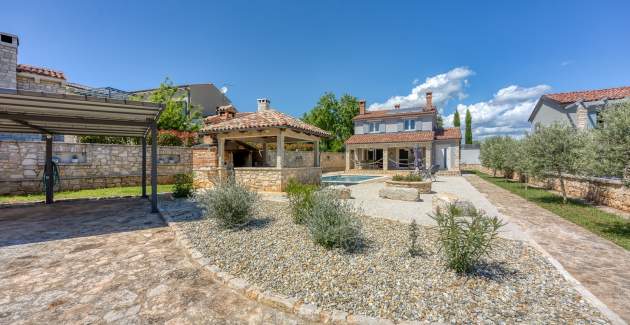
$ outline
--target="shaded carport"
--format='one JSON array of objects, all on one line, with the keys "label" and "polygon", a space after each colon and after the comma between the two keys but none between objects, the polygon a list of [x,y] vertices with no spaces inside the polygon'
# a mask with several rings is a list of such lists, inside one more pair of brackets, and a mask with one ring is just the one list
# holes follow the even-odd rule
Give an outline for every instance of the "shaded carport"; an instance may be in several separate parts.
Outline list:
[{"label": "shaded carport", "polygon": [[0,89],[0,132],[17,133],[40,133],[46,136],[45,159],[46,204],[53,204],[53,178],[52,151],[53,135],[57,134],[68,135],[87,135],[141,137],[142,147],[142,173],[141,177],[142,197],[147,197],[146,186],[146,138],[150,131],[152,139],[151,162],[151,191],[152,212],[157,212],[157,126],[156,122],[162,110],[162,105],[153,103],[115,99],[103,97],[35,92],[10,89]]}]

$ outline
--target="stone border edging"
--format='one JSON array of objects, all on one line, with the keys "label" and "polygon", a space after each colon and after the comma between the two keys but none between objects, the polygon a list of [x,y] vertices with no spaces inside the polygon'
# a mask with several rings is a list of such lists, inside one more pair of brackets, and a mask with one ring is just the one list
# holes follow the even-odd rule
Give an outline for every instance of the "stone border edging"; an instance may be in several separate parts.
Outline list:
[{"label": "stone border edging", "polygon": [[296,316],[306,321],[317,322],[332,324],[402,324],[406,325],[425,324],[428,322],[416,321],[403,321],[397,322],[384,318],[373,317],[357,314],[353,314],[343,311],[334,309],[327,310],[314,304],[304,303],[299,299],[293,297],[289,297],[266,290],[251,284],[244,279],[232,276],[228,273],[223,271],[217,266],[211,263],[210,259],[203,257],[203,254],[196,248],[192,244],[179,227],[172,217],[179,214],[172,214],[158,207],[160,215],[175,234],[177,244],[186,250],[186,254],[197,263],[208,271],[213,279],[221,283],[243,295],[249,299],[273,308]]}]

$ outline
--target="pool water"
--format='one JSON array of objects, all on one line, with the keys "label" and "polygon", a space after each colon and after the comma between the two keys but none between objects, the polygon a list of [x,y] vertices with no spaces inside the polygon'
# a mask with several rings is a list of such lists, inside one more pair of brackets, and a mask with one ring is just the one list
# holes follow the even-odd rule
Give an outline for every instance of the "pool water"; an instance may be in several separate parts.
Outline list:
[{"label": "pool water", "polygon": [[361,183],[370,180],[381,177],[381,176],[356,175],[355,175],[334,175],[330,176],[321,176],[321,183],[324,185],[353,185]]}]

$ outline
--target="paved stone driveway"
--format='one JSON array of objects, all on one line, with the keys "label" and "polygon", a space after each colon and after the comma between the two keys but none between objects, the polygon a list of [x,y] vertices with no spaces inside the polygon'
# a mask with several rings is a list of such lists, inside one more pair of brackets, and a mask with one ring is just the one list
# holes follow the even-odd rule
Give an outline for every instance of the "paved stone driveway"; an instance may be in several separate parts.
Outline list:
[{"label": "paved stone driveway", "polygon": [[156,323],[179,324],[199,323],[242,324],[290,324],[299,322],[290,316],[260,305],[247,299],[212,280],[208,273],[193,263],[175,243],[174,235],[158,216],[150,214],[148,201],[139,199],[57,203],[53,206],[39,206],[0,209],[0,324],[91,323]]},{"label": "paved stone driveway", "polygon": [[518,224],[523,230],[528,235],[552,256],[561,263],[565,269],[592,293],[627,322],[630,322],[630,252],[613,243],[598,236],[508,191],[483,180],[475,175],[466,175],[469,182],[482,193],[498,208],[501,213],[509,217],[511,221]]}]

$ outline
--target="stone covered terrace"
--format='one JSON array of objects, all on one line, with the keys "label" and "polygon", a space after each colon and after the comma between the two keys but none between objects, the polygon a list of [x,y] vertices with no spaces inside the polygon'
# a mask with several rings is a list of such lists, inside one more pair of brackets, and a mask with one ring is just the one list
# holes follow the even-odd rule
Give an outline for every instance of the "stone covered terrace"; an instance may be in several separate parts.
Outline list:
[{"label": "stone covered terrace", "polygon": [[[232,105],[220,107],[217,115],[206,118],[204,127],[200,132],[203,138],[203,144],[193,149],[193,168],[196,186],[211,187],[217,181],[233,172],[236,180],[254,190],[274,192],[283,191],[289,180],[293,178],[305,183],[320,183],[321,171],[319,159],[319,143],[321,138],[331,136],[327,132],[270,108],[268,99],[258,99],[258,112],[248,113],[239,113]],[[301,156],[290,159],[286,149],[288,144],[300,144],[312,147],[312,158],[308,161]]]}]

